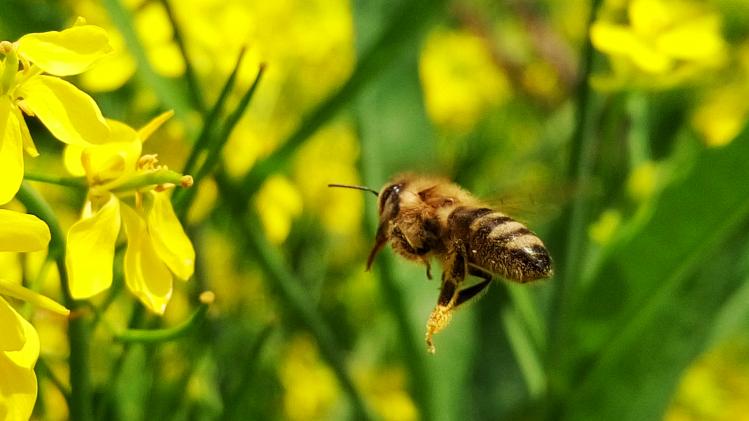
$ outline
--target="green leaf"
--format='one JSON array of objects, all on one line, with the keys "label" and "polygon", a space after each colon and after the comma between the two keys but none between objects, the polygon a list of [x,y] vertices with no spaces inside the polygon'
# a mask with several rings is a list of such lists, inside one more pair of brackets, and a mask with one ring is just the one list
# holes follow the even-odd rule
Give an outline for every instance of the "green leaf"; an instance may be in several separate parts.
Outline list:
[{"label": "green leaf", "polygon": [[659,418],[664,411],[682,371],[703,348],[712,335],[711,325],[730,297],[741,285],[731,273],[732,261],[717,265],[715,259],[738,247],[726,245],[749,217],[749,148],[749,131],[745,131],[724,149],[702,149],[695,158],[692,168],[665,189],[649,211],[641,214],[607,252],[609,257],[594,277],[575,308],[572,343],[566,348],[574,362],[568,382],[573,391],[567,402],[568,408],[565,419],[583,419],[587,416],[602,419],[636,420]]}]

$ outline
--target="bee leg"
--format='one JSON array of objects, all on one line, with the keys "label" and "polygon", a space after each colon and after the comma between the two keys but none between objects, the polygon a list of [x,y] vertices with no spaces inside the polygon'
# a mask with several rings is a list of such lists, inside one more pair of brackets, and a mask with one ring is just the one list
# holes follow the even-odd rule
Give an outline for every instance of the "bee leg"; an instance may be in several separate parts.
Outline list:
[{"label": "bee leg", "polygon": [[487,288],[490,284],[491,278],[470,287],[460,290],[456,299],[454,307],[456,308],[465,303],[487,291]]},{"label": "bee leg", "polygon": [[465,280],[467,267],[466,253],[462,244],[458,244],[452,254],[445,267],[440,295],[438,299],[438,303],[431,315],[427,323],[427,329],[426,340],[429,352],[434,353],[435,349],[432,343],[432,336],[440,331],[450,322],[458,297],[458,286]]},{"label": "bee leg", "polygon": [[468,270],[469,275],[475,276],[483,279],[487,281],[491,280],[493,276],[492,274],[484,270],[474,266],[470,266],[469,265]]},{"label": "bee leg", "polygon": [[430,268],[431,270],[430,263],[428,262],[429,261],[425,262],[427,268],[426,269],[426,274],[429,280],[431,280],[433,279],[431,275]]},{"label": "bee leg", "polygon": [[459,290],[454,307],[456,308],[475,297],[479,296],[487,291],[486,289],[489,285],[492,279],[493,275],[485,270],[478,267],[469,265],[468,270],[468,274],[474,276],[484,279],[484,281],[470,287]]}]

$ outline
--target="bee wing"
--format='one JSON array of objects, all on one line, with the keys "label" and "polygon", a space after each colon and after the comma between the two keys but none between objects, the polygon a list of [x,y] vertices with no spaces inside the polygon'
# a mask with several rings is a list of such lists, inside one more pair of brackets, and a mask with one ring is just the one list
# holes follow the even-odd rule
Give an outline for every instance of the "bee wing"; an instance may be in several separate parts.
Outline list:
[{"label": "bee wing", "polygon": [[498,198],[487,201],[490,207],[509,215],[521,222],[534,221],[532,222],[548,221],[558,217],[562,210],[573,201],[579,198],[588,196],[594,193],[590,186],[574,185],[553,185],[542,189],[530,190],[519,189],[509,192]]}]

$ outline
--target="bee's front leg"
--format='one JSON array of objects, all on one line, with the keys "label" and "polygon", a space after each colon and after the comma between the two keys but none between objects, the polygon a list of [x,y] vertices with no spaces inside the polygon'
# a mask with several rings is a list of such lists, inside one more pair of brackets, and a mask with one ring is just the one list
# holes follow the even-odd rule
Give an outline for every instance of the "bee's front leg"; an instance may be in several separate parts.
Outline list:
[{"label": "bee's front leg", "polygon": [[446,262],[443,274],[442,286],[437,305],[433,311],[427,323],[427,327],[426,340],[429,352],[434,353],[435,349],[432,343],[432,336],[440,331],[449,323],[459,295],[458,290],[459,285],[465,280],[467,269],[467,257],[464,245],[460,242],[455,242]]}]

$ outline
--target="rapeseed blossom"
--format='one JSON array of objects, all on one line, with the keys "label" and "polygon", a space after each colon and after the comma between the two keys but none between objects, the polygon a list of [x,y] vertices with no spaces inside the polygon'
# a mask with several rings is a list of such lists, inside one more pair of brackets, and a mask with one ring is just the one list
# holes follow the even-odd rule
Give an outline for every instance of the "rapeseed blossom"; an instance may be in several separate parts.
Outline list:
[{"label": "rapeseed blossom", "polygon": [[[37,397],[37,381],[34,369],[40,350],[39,337],[34,327],[19,314],[4,298],[0,295],[0,374],[0,420],[21,421],[29,420]],[[50,232],[46,224],[36,217],[7,210],[0,210],[0,251],[28,252],[40,250],[46,247],[50,240]],[[40,295],[13,282],[0,279],[0,294],[27,301],[63,315],[68,315],[69,311],[62,306],[48,298]]]},{"label": "rapeseed blossom", "polygon": [[627,9],[628,25],[603,18],[592,24],[590,32],[591,41],[597,49],[609,55],[613,76],[595,76],[592,82],[600,89],[615,89],[627,84],[640,85],[656,89],[669,88],[694,78],[707,70],[719,68],[726,62],[727,46],[721,34],[721,18],[719,14],[711,11],[701,2],[682,0],[632,0]]},{"label": "rapeseed blossom", "polygon": [[0,180],[0,203],[6,203],[16,194],[23,178],[23,150],[33,157],[38,154],[21,112],[38,117],[54,136],[65,143],[86,146],[98,143],[109,136],[109,129],[98,106],[91,97],[71,84],[54,76],[66,76],[81,73],[94,65],[111,51],[107,35],[103,29],[87,24],[80,18],[73,27],[62,31],[27,34],[14,43],[6,41],[0,42],[0,51],[5,57],[0,66]]},{"label": "rapeseed blossom", "polygon": [[[172,114],[168,113],[157,118],[138,132],[124,124],[113,120],[107,120],[111,130],[111,136],[103,145],[89,148],[69,146],[66,152],[66,165],[71,174],[87,176],[89,189],[81,220],[74,224],[68,232],[66,263],[70,279],[70,292],[74,299],[85,299],[109,288],[112,282],[115,245],[123,224],[128,241],[124,257],[124,273],[127,286],[151,311],[162,315],[172,293],[172,273],[185,281],[193,274],[195,253],[175,214],[165,188],[175,186],[159,176],[172,175],[179,180],[180,176],[159,165],[155,155],[141,155],[143,141]],[[181,184],[186,187],[192,184],[191,176],[181,178]]]}]

